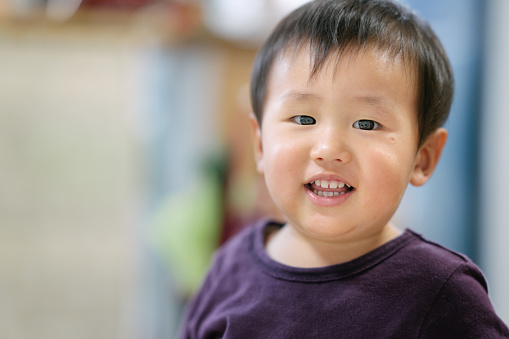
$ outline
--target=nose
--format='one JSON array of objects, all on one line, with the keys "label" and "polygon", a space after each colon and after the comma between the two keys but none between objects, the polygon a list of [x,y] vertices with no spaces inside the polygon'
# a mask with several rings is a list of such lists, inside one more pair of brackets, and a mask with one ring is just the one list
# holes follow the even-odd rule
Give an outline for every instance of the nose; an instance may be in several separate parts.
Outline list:
[{"label": "nose", "polygon": [[344,136],[338,136],[338,134],[328,132],[317,137],[317,141],[316,141],[314,146],[311,150],[310,156],[314,161],[322,164],[325,163],[340,163],[344,164],[349,163],[352,159],[352,155],[350,151]]}]

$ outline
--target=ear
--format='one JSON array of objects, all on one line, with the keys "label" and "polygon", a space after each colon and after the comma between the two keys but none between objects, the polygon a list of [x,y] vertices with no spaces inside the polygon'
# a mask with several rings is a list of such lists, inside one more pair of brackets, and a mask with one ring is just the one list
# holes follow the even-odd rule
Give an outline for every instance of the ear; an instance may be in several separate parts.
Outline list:
[{"label": "ear", "polygon": [[410,183],[415,186],[422,186],[429,180],[437,165],[441,155],[442,151],[447,139],[447,131],[443,128],[439,128],[428,137],[418,151]]},{"label": "ear", "polygon": [[263,175],[264,171],[263,152],[261,133],[261,128],[259,123],[255,115],[251,112],[249,115],[250,124],[251,128],[253,143],[253,147],[256,165],[257,172]]}]

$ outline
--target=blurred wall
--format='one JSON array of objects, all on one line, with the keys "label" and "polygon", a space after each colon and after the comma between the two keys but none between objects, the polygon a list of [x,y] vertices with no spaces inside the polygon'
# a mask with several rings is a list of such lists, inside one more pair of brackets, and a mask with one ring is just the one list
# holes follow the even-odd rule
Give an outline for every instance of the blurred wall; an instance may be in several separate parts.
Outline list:
[{"label": "blurred wall", "polygon": [[[70,21],[52,22],[34,11],[28,19],[1,18],[0,23],[0,319],[0,338],[171,338],[177,327],[177,320],[187,292],[193,285],[182,287],[173,272],[175,260],[197,276],[192,283],[197,284],[218,241],[222,216],[222,204],[214,211],[215,201],[221,202],[223,192],[210,190],[209,165],[220,171],[226,147],[238,128],[238,117],[245,117],[245,91],[255,50],[237,47],[200,31],[200,22],[196,25],[193,6],[173,5],[169,2],[137,11],[95,10],[77,13]],[[210,237],[199,245],[171,232],[188,227],[193,235],[192,219],[174,218],[202,217],[200,225]],[[241,143],[247,135],[244,130],[239,146],[237,164],[251,159],[249,146]],[[176,241],[194,249],[175,258],[167,242]],[[177,213],[164,214],[171,201],[178,202]],[[244,206],[242,195],[237,195],[232,199]],[[197,256],[198,270],[191,258]],[[183,20],[188,11],[192,20]]]},{"label": "blurred wall", "polygon": [[140,194],[142,190],[140,158],[133,106],[131,67],[135,58],[135,47],[125,43],[123,33],[114,27],[95,28],[79,26],[64,26],[30,22],[9,22],[5,19],[0,25],[0,338],[129,338],[135,327],[129,312],[139,285],[139,255],[135,229],[138,221]]}]

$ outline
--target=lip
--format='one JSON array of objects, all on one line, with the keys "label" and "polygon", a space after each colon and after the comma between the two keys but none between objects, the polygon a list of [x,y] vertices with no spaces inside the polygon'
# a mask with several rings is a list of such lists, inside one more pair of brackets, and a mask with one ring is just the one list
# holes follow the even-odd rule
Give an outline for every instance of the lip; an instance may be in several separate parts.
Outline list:
[{"label": "lip", "polygon": [[[351,197],[351,195],[355,192],[355,188],[347,181],[340,176],[334,175],[321,174],[311,177],[304,186],[308,199],[315,205],[323,207],[331,207],[338,206],[342,204]],[[350,191],[345,193],[338,196],[327,197],[321,196],[314,194],[307,184],[317,180],[322,180],[337,181],[342,182],[354,188]],[[334,190],[324,188],[323,191],[332,191]]]}]

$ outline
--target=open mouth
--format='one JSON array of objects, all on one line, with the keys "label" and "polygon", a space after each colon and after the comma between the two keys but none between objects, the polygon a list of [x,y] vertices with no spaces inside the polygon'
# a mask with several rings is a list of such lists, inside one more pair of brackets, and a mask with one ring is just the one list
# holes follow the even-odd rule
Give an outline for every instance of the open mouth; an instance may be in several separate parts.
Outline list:
[{"label": "open mouth", "polygon": [[328,180],[316,180],[304,185],[312,192],[317,196],[330,197],[335,197],[354,191],[355,189],[354,187],[340,181]]}]

